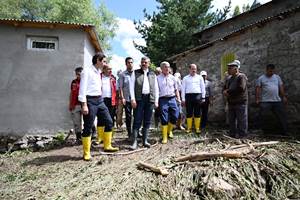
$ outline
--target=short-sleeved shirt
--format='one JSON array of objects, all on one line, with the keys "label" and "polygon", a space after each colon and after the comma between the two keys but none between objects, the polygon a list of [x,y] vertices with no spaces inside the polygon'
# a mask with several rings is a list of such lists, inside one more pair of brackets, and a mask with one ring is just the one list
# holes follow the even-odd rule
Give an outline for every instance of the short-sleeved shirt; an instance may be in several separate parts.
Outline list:
[{"label": "short-sleeved shirt", "polygon": [[213,90],[212,86],[213,86],[211,81],[206,80],[204,81],[205,85],[205,89],[206,93],[205,92],[205,97],[209,97],[213,96]]},{"label": "short-sleeved shirt", "polygon": [[281,100],[281,99],[279,95],[279,88],[283,83],[281,79],[278,75],[274,74],[270,77],[268,77],[265,75],[260,76],[257,81],[256,86],[261,87],[261,102],[280,102]]},{"label": "short-sleeved shirt", "polygon": [[178,90],[178,86],[176,80],[176,79],[173,75],[169,74],[166,77],[162,72],[161,74],[157,76],[157,80],[159,89],[159,97],[172,97],[176,95],[175,91]]}]

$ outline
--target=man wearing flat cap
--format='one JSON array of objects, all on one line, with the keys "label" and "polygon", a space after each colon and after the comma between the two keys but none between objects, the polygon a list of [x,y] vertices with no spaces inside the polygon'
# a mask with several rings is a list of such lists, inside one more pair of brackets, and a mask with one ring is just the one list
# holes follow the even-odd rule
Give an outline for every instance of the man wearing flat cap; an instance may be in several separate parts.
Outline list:
[{"label": "man wearing flat cap", "polygon": [[248,105],[247,107],[248,102],[247,79],[246,75],[240,72],[240,60],[235,60],[227,65],[228,67],[228,74],[232,76],[226,81],[223,89],[223,93],[228,99],[228,106],[229,122],[230,130],[229,132],[230,136],[242,138],[247,136],[248,124]]}]

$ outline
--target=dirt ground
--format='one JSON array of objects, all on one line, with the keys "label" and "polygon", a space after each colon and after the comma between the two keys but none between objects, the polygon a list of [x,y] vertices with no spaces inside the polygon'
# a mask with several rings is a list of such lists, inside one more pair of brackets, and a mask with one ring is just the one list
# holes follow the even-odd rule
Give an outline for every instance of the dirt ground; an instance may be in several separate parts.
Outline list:
[{"label": "dirt ground", "polygon": [[[180,131],[175,131],[174,138],[165,145],[160,144],[158,132],[152,132],[151,141],[154,145],[150,148],[128,155],[102,155],[102,147],[93,148],[92,152],[93,160],[88,162],[82,160],[82,146],[70,145],[74,138],[70,138],[66,144],[50,150],[37,152],[19,151],[0,155],[0,199],[300,199],[300,145],[298,141],[290,138],[272,137],[263,137],[259,135],[253,135],[247,140],[237,140],[229,138],[223,136],[224,130],[211,130],[200,136],[193,134],[189,135]],[[198,152],[224,149],[236,144],[267,141],[271,140],[281,141],[276,145],[256,148],[256,154],[246,158],[232,159],[218,158],[204,161],[175,163],[174,159],[179,156]],[[169,176],[162,176],[136,167],[140,161],[167,168],[169,172]],[[121,148],[120,153],[128,153],[125,133],[119,132],[115,135],[115,145]],[[226,182],[224,188],[217,187],[219,178]]]}]

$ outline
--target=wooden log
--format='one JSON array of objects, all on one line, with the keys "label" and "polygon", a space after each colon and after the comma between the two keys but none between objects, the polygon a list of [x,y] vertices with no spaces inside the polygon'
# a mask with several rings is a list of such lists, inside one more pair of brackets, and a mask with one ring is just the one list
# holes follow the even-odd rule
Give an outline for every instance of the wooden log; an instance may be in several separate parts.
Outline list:
[{"label": "wooden log", "polygon": [[253,146],[255,149],[255,147],[264,146],[277,144],[280,142],[278,141],[271,141],[267,142],[262,142],[254,143],[244,144],[232,146],[228,149],[230,150],[237,149],[246,147]]},{"label": "wooden log", "polygon": [[161,174],[163,176],[167,176],[169,174],[168,170],[163,167],[157,167],[153,165],[147,163],[141,162],[140,161],[137,165],[138,167],[143,169],[147,169],[153,172]]},{"label": "wooden log", "polygon": [[195,153],[188,155],[175,158],[175,162],[190,161],[197,161],[208,160],[220,157],[231,158],[243,158],[244,156],[245,155],[253,151],[253,149],[249,148],[242,148],[238,150],[240,151],[229,151],[211,152],[203,152]]}]

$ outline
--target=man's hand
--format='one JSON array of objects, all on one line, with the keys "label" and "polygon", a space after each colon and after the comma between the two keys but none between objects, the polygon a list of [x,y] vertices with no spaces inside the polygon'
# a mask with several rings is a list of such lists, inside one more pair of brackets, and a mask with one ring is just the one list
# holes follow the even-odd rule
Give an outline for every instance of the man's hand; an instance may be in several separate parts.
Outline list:
[{"label": "man's hand", "polygon": [[158,108],[159,106],[159,105],[156,101],[154,105],[155,105],[155,108]]},{"label": "man's hand", "polygon": [[181,104],[183,106],[185,106],[185,101],[182,101]]},{"label": "man's hand", "polygon": [[288,103],[287,97],[285,96],[283,96],[282,99],[283,103],[286,104]]},{"label": "man's hand", "polygon": [[122,98],[122,102],[125,107],[126,104],[126,99],[124,98]]},{"label": "man's hand", "polygon": [[202,104],[205,103],[205,98],[202,98],[200,103]]},{"label": "man's hand", "polygon": [[137,105],[135,100],[131,100],[132,109],[133,107],[134,109],[138,106]]},{"label": "man's hand", "polygon": [[228,91],[228,89],[227,89],[223,91],[223,95],[227,97],[229,96]]},{"label": "man's hand", "polygon": [[83,115],[87,115],[89,112],[88,107],[86,103],[85,102],[82,106],[82,113]]},{"label": "man's hand", "polygon": [[259,99],[256,99],[256,103],[258,106],[260,102]]}]

